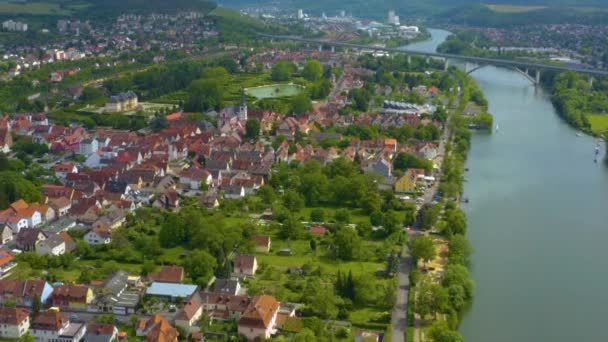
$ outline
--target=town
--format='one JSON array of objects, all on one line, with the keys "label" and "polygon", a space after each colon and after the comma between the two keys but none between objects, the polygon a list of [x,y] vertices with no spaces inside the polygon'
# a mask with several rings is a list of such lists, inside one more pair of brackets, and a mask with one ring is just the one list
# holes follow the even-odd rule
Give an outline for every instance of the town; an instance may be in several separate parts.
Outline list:
[{"label": "town", "polygon": [[[370,51],[322,50],[304,45],[293,47],[261,39],[254,50],[251,38],[230,41],[221,21],[193,11],[168,15],[121,14],[103,29],[90,22],[58,20],[59,41],[44,47],[14,47],[5,57],[4,91],[20,91],[10,85],[26,81],[27,98],[8,98],[0,122],[0,223],[1,229],[0,270],[0,338],[41,341],[109,341],[246,340],[304,338],[308,340],[371,341],[390,340],[390,335],[455,333],[458,312],[472,297],[473,286],[465,266],[469,253],[464,214],[460,208],[463,165],[469,145],[469,127],[484,130],[494,127],[485,100],[469,77],[456,69],[444,70],[443,61],[402,55],[380,56]],[[392,25],[400,25],[394,12],[388,14]],[[133,35],[148,35],[147,39],[131,40]],[[254,19],[233,13],[240,21]],[[446,300],[440,303],[430,299],[436,295]]]}]

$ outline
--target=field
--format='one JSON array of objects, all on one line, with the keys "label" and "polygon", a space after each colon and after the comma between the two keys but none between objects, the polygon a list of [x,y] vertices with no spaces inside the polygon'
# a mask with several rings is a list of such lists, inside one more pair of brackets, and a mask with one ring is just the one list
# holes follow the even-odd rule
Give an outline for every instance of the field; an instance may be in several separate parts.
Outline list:
[{"label": "field", "polygon": [[22,14],[45,15],[68,15],[72,12],[61,8],[58,4],[54,3],[42,2],[25,2],[21,3],[13,2],[0,2],[0,14]]},{"label": "field", "polygon": [[487,4],[486,7],[495,12],[500,13],[512,14],[517,13],[525,13],[545,9],[545,6],[526,6],[514,5],[492,4]]},{"label": "field", "polygon": [[587,120],[588,119],[591,125],[591,130],[596,134],[600,134],[604,133],[608,131],[608,115],[602,114],[589,114],[591,115],[587,115]]}]

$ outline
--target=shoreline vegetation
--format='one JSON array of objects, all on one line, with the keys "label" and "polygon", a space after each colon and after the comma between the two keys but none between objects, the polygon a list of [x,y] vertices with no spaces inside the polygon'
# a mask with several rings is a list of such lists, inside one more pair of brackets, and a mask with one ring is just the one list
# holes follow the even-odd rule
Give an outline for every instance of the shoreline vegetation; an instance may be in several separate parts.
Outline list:
[{"label": "shoreline vegetation", "polygon": [[[414,335],[419,333],[418,327],[433,340],[449,337],[449,341],[464,341],[457,330],[462,317],[473,300],[475,285],[469,272],[470,264],[470,256],[474,249],[466,238],[466,217],[459,204],[462,200],[464,166],[470,146],[471,133],[469,129],[470,119],[463,115],[468,103],[477,102],[490,119],[490,129],[492,116],[487,112],[487,102],[474,81],[465,73],[452,67],[451,72],[461,85],[460,102],[448,121],[445,157],[441,168],[442,172],[439,189],[442,198],[437,205],[428,204],[423,206],[417,215],[417,222],[424,232],[409,243],[410,250],[414,260],[414,267],[410,275],[410,286],[406,336],[406,341],[415,341]],[[430,277],[435,264],[443,266],[443,274],[439,277]],[[417,268],[422,263],[425,273]]]},{"label": "shoreline vegetation", "polygon": [[[540,84],[549,92],[551,101],[560,117],[573,127],[587,134],[598,137],[605,136],[608,131],[608,96],[606,92],[608,88],[608,80],[595,79],[591,81],[588,77],[574,72],[565,72],[543,71]],[[501,54],[480,48],[489,44],[483,36],[473,32],[458,31],[439,46],[438,51],[443,52],[479,56],[504,58],[508,59],[538,57],[534,54],[519,52],[505,53]]]}]

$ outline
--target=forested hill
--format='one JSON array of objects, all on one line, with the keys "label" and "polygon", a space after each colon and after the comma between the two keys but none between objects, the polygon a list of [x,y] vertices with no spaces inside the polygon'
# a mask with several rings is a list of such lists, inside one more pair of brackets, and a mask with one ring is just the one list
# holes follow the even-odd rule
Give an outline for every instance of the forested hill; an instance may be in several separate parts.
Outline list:
[{"label": "forested hill", "polygon": [[0,0],[0,19],[38,18],[40,20],[46,18],[51,22],[59,18],[77,18],[81,20],[102,21],[110,20],[118,15],[126,13],[140,14],[159,13],[165,13],[169,14],[178,12],[195,11],[205,13],[209,13],[217,7],[216,2],[201,0],[32,0],[14,1]]},{"label": "forested hill", "polygon": [[323,11],[328,15],[335,15],[338,11],[343,10],[356,16],[381,20],[386,18],[387,11],[391,9],[396,10],[398,15],[404,18],[413,17],[424,17],[446,21],[478,23],[493,22],[495,26],[520,25],[524,20],[546,22],[599,22],[608,21],[608,0],[490,0],[486,1],[474,0],[328,0],[321,1],[297,0],[218,0],[220,5],[233,7],[262,6],[276,6],[280,8],[293,10],[301,8],[310,13],[318,15]]}]

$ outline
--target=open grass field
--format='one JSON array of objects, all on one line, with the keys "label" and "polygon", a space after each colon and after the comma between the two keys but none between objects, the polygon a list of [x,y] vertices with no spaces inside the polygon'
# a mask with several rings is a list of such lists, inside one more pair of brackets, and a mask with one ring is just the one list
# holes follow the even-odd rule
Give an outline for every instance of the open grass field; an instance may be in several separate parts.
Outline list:
[{"label": "open grass field", "polygon": [[532,6],[514,5],[492,4],[486,4],[486,7],[495,12],[500,13],[510,14],[519,13],[523,13],[535,11],[545,9],[545,6]]},{"label": "open grass field", "polygon": [[591,125],[591,129],[594,133],[599,134],[600,134],[604,133],[608,131],[608,115],[604,114],[589,114],[591,115],[587,115],[587,117]]},{"label": "open grass field", "polygon": [[56,3],[42,2],[22,2],[0,1],[0,14],[22,14],[45,15],[68,15],[72,13],[69,10],[63,9]]}]

